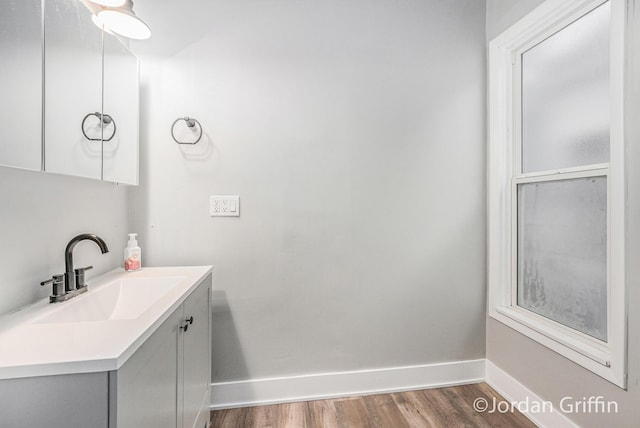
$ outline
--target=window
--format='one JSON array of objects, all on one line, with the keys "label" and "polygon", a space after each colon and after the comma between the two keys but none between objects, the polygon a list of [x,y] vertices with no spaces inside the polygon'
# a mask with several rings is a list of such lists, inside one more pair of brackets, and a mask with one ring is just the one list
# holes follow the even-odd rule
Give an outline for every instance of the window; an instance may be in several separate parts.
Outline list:
[{"label": "window", "polygon": [[489,315],[618,385],[626,388],[626,310],[624,248],[624,160],[622,120],[624,0],[549,0],[490,43],[489,210]]}]

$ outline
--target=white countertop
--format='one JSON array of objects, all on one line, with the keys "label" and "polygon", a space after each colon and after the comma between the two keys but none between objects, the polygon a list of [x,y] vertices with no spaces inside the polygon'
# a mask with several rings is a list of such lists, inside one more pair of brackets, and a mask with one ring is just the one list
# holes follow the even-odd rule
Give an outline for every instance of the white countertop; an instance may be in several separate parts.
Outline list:
[{"label": "white countertop", "polygon": [[[48,299],[30,305],[16,312],[0,317],[0,379],[109,371],[119,369],[140,346],[186,298],[212,270],[211,266],[171,267],[145,268],[136,272],[128,272],[118,269],[88,280],[88,291],[66,302],[50,304]],[[121,279],[166,278],[176,278],[176,284],[136,318],[99,321],[81,321],[50,323],[38,321],[62,310],[72,309],[69,305],[82,305],[85,298],[115,280]]]}]

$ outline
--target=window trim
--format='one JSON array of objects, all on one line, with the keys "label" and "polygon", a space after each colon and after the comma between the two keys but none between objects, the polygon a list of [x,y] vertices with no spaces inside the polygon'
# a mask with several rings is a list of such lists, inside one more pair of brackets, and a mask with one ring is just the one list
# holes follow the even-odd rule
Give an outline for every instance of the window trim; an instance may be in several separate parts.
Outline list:
[{"label": "window trim", "polygon": [[[627,321],[625,251],[625,208],[626,192],[623,121],[624,34],[626,26],[627,0],[611,0],[611,124],[610,163],[536,173],[520,174],[520,74],[519,53],[540,42],[607,1],[603,0],[548,0],[489,43],[489,130],[488,171],[488,315],[615,384],[626,389],[626,363]],[[515,271],[517,267],[514,261],[515,196],[516,183],[603,175],[607,177],[608,192],[607,291],[607,339],[606,343],[512,304]]]}]

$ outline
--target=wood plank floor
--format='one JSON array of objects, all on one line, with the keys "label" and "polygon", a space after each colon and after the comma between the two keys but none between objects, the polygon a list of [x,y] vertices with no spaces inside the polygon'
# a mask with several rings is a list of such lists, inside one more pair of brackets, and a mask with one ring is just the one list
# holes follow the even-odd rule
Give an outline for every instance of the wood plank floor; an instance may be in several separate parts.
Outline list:
[{"label": "wood plank floor", "polygon": [[374,428],[459,427],[515,428],[536,427],[526,417],[517,411],[505,413],[481,413],[474,410],[473,405],[475,399],[484,398],[491,407],[494,397],[498,402],[505,399],[485,383],[471,385],[376,395],[242,408],[221,410],[211,412],[211,428],[349,428],[370,427]]}]

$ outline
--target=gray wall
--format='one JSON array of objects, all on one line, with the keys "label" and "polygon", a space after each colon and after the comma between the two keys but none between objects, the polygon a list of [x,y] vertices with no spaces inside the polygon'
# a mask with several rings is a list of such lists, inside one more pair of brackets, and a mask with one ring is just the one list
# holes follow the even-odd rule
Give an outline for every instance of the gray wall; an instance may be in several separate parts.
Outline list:
[{"label": "gray wall", "polygon": [[[212,264],[214,268],[214,381],[233,380],[475,359],[484,357],[485,233],[485,13],[483,0],[401,2],[386,1],[183,1],[178,9],[174,1],[136,0],[136,10],[155,30],[151,40],[131,46],[141,56],[143,88],[141,186],[131,192],[132,225],[140,234],[146,264]],[[181,147],[172,141],[169,131],[172,121],[187,114],[199,119],[207,134],[196,147]],[[209,218],[208,199],[210,194],[240,194],[241,218]]]},{"label": "gray wall", "polygon": [[127,230],[127,188],[92,180],[0,167],[0,277],[0,287],[2,294],[0,301],[0,314],[6,313],[45,297],[51,293],[50,287],[41,287],[40,282],[64,270],[64,250],[67,242],[78,233],[95,233],[104,238],[111,251],[103,256],[95,244],[84,242],[77,246],[74,253],[74,261],[77,267],[92,265],[96,267],[86,275],[90,278],[121,265]]},{"label": "gray wall", "polygon": [[[581,426],[588,427],[614,426],[619,427],[637,427],[640,418],[640,332],[640,290],[637,286],[640,275],[640,266],[637,262],[640,256],[640,146],[635,144],[640,136],[640,125],[637,120],[640,110],[640,83],[638,79],[640,72],[640,13],[633,11],[630,20],[634,25],[630,32],[630,42],[628,48],[627,90],[626,113],[628,188],[627,206],[628,226],[627,240],[628,280],[628,376],[628,392],[619,388],[491,318],[487,323],[487,358],[545,400],[549,400],[558,405],[560,400],[567,396],[579,399],[592,396],[603,396],[606,401],[615,400],[619,406],[619,414],[576,413],[568,416]],[[513,23],[541,1],[487,0],[487,34],[489,40]]]}]

